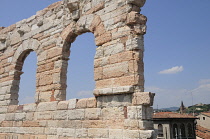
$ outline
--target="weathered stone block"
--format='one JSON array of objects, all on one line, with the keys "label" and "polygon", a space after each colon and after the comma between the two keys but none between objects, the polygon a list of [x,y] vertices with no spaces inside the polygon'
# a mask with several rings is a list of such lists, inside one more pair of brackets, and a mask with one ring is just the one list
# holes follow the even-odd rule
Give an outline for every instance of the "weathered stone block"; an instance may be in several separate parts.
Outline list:
[{"label": "weathered stone block", "polygon": [[87,103],[87,108],[96,108],[97,106],[97,102],[95,97],[93,98],[88,98]]},{"label": "weathered stone block", "polygon": [[124,113],[125,115],[124,108],[122,107],[112,107],[108,108],[103,108],[101,111],[101,115],[105,121],[106,118],[106,120],[117,119],[124,119],[125,117]]},{"label": "weathered stone block", "polygon": [[23,122],[22,126],[25,127],[40,127],[39,121],[23,121]]},{"label": "weathered stone block", "polygon": [[141,130],[140,132],[141,138],[150,139],[155,138],[154,134],[155,136],[154,130]]},{"label": "weathered stone block", "polygon": [[7,107],[9,108],[8,109],[7,112],[10,113],[15,113],[18,106],[19,105],[11,105]]},{"label": "weathered stone block", "polygon": [[132,4],[133,4],[139,7],[143,7],[146,1],[147,0],[137,0],[139,1],[133,0],[127,0],[127,3]]},{"label": "weathered stone block", "polygon": [[99,118],[101,114],[101,109],[99,108],[89,108],[85,109],[85,119],[94,120],[100,119]]},{"label": "weathered stone block", "polygon": [[123,63],[119,63],[108,65],[103,67],[103,77],[104,79],[109,78],[114,78],[123,76],[128,74],[128,62],[121,62]]},{"label": "weathered stone block", "polygon": [[123,93],[121,94],[126,93],[130,93],[128,92],[132,93],[134,91],[134,87],[132,86],[123,86],[119,87],[114,87],[113,90],[113,94],[120,94]]},{"label": "weathered stone block", "polygon": [[126,42],[126,50],[139,50],[144,51],[144,43],[143,36],[139,36],[141,37],[129,38]]},{"label": "weathered stone block", "polygon": [[146,114],[145,109],[147,109],[143,106],[142,105],[138,106],[129,106],[127,107],[127,111],[128,119],[145,119],[146,115],[144,114]]},{"label": "weathered stone block", "polygon": [[52,102],[42,102],[38,104],[37,109],[38,112],[45,111],[53,111],[57,109],[57,105],[59,103],[56,101]]},{"label": "weathered stone block", "polygon": [[0,114],[8,112],[7,111],[7,106],[1,106],[0,109]]},{"label": "weathered stone block", "polygon": [[89,128],[88,131],[88,137],[93,138],[108,138],[109,136],[109,134],[108,129],[94,128]]},{"label": "weathered stone block", "polygon": [[139,128],[139,120],[129,119],[125,119],[124,124],[125,129],[134,130],[140,129]]},{"label": "weathered stone block", "polygon": [[67,137],[65,136],[70,137],[74,137],[75,135],[75,129],[69,128],[58,128],[57,131],[57,135]]},{"label": "weathered stone block", "polygon": [[133,94],[132,104],[135,105],[143,105],[152,106],[153,104],[155,94],[150,92],[137,92]]},{"label": "weathered stone block", "polygon": [[4,121],[5,120],[6,114],[0,114],[0,121]]},{"label": "weathered stone block", "polygon": [[55,128],[49,127],[51,128],[45,128],[45,134],[50,135],[57,135],[57,128]]},{"label": "weathered stone block", "polygon": [[18,121],[22,121],[26,119],[26,113],[15,113],[15,120]]},{"label": "weathered stone block", "polygon": [[40,76],[38,81],[38,85],[43,86],[47,85],[51,85],[53,82],[53,76],[49,74],[42,74],[42,76]]},{"label": "weathered stone block", "polygon": [[76,104],[76,108],[87,108],[87,100],[89,99],[85,98],[83,99],[79,99],[77,103]]},{"label": "weathered stone block", "polygon": [[88,135],[88,129],[84,128],[80,129],[76,129],[75,133],[75,137],[78,138],[86,138]]},{"label": "weathered stone block", "polygon": [[34,118],[34,112],[27,112],[26,115],[26,120],[32,121]]},{"label": "weathered stone block", "polygon": [[94,79],[95,81],[103,79],[103,68],[101,67],[97,67],[99,68],[94,68]]},{"label": "weathered stone block", "polygon": [[48,111],[46,112],[35,112],[34,115],[34,120],[49,120],[53,119],[53,117],[52,112]]},{"label": "weathered stone block", "polygon": [[109,138],[112,139],[123,139],[123,129],[109,129]]},{"label": "weathered stone block", "polygon": [[145,16],[141,14],[138,13],[140,12],[132,11],[128,14],[127,19],[127,24],[129,25],[136,24],[145,25],[147,21],[147,20],[146,16]]},{"label": "weathered stone block", "polygon": [[1,123],[1,127],[13,127],[13,123],[15,122],[12,121],[2,121]]},{"label": "weathered stone block", "polygon": [[104,120],[86,120],[82,122],[82,127],[85,128],[105,128],[103,129],[107,128],[107,123],[106,122],[108,121]]},{"label": "weathered stone block", "polygon": [[[63,121],[62,120],[56,121],[58,120],[48,120],[47,122],[47,126],[50,127],[56,127],[54,128],[60,127],[58,125],[59,121]],[[66,121],[66,120],[65,119],[65,121]]]},{"label": "weathered stone block", "polygon": [[76,106],[78,99],[72,99],[68,100],[69,104],[68,105],[68,109],[75,109],[76,107]]},{"label": "weathered stone block", "polygon": [[103,45],[105,43],[109,42],[112,38],[112,34],[109,32],[107,32],[103,34],[102,35],[97,37],[95,40],[97,46]]},{"label": "weathered stone block", "polygon": [[60,111],[55,111],[55,113],[53,117],[54,120],[67,120],[68,116],[68,111],[66,110],[58,110]]},{"label": "weathered stone block", "polygon": [[96,48],[95,58],[94,56],[95,59],[100,58],[104,56],[104,49],[101,47],[100,47]]},{"label": "weathered stone block", "polygon": [[5,120],[10,121],[14,121],[15,119],[15,113],[7,113],[5,119]]},{"label": "weathered stone block", "polygon": [[136,139],[141,138],[140,135],[140,130],[124,130],[123,133],[123,139]]},{"label": "weathered stone block", "polygon": [[69,110],[68,113],[68,119],[71,120],[81,120],[85,118],[85,110],[83,109],[77,109],[75,110]]},{"label": "weathered stone block", "polygon": [[36,110],[37,105],[35,104],[25,104],[23,107],[23,111],[26,112],[35,112]]},{"label": "weathered stone block", "polygon": [[132,98],[131,94],[121,94],[119,95],[115,95],[101,96],[97,97],[97,107],[117,107],[130,106],[132,104],[131,101]]},{"label": "weathered stone block", "polygon": [[60,101],[57,106],[57,110],[67,110],[68,109],[69,101]]}]

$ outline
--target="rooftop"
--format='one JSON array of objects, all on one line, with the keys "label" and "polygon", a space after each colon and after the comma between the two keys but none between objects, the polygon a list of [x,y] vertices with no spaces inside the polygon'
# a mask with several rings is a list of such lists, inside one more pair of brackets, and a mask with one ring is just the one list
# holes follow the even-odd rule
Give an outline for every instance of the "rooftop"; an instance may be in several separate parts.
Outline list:
[{"label": "rooftop", "polygon": [[210,137],[210,130],[201,126],[198,126],[197,124],[196,129],[196,136],[200,137],[204,139],[209,139]]},{"label": "rooftop", "polygon": [[205,115],[206,116],[210,117],[210,112],[202,112],[201,114]]},{"label": "rooftop", "polygon": [[196,119],[196,117],[191,115],[186,114],[182,114],[171,112],[158,112],[160,113],[156,113],[153,115],[153,119],[157,119],[164,118],[162,119],[169,118],[167,119],[178,118],[189,118]]}]

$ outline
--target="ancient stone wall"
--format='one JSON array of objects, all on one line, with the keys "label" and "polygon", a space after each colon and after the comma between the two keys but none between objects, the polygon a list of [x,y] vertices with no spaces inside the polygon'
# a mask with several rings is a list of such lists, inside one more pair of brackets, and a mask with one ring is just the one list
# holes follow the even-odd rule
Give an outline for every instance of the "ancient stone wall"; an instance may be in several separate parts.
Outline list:
[{"label": "ancient stone wall", "polygon": [[[153,122],[151,121],[152,109],[148,104],[146,105],[140,105],[130,104],[126,106],[123,106],[116,103],[116,106],[104,107],[97,106],[97,102],[95,98],[90,98],[86,99],[73,99],[65,101],[42,102],[38,104],[14,105],[10,105],[7,109],[7,113],[0,114],[0,138],[3,139],[7,138],[8,139],[58,139],[89,138],[117,139],[148,139],[153,138]],[[149,99],[150,92],[143,95],[147,97],[143,99]],[[149,101],[145,101],[144,100],[145,104]]]},{"label": "ancient stone wall", "polygon": [[[25,138],[48,139],[69,137],[73,138],[153,138],[153,129],[151,120],[152,106],[154,94],[144,92],[144,68],[143,61],[144,43],[143,36],[146,32],[146,17],[140,14],[140,9],[144,4],[146,0],[64,0],[53,4],[41,11],[38,11],[36,15],[5,28],[0,27],[0,128],[1,138],[16,138],[20,139]],[[71,44],[79,34],[91,32],[95,35],[95,42],[97,46],[94,62],[94,78],[96,82],[94,93],[95,98],[66,101],[66,76]],[[36,91],[34,104],[18,105],[18,98],[19,84],[21,77],[23,64],[25,59],[32,51],[36,52],[37,56]]]}]

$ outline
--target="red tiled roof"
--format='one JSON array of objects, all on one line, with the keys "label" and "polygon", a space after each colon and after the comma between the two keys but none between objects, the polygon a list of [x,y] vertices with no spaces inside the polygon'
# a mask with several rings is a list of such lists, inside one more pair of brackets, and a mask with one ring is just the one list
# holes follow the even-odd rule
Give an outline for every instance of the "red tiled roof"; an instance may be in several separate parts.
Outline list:
[{"label": "red tiled roof", "polygon": [[196,129],[196,136],[197,136],[204,139],[210,139],[210,130],[201,126],[198,126],[197,124]]},{"label": "red tiled roof", "polygon": [[201,114],[205,115],[209,117],[210,117],[210,112],[202,112]]},{"label": "red tiled roof", "polygon": [[160,113],[156,113],[153,115],[153,119],[158,118],[192,118],[197,119],[195,118],[197,117],[186,114],[182,114],[171,112],[158,112]]}]

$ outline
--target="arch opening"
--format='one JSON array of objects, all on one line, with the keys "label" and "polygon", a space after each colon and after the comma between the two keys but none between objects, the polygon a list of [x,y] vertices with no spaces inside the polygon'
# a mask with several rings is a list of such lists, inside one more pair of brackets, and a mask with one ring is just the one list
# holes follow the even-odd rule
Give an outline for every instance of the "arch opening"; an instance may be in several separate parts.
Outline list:
[{"label": "arch opening", "polygon": [[15,79],[18,84],[17,85],[17,90],[18,94],[16,99],[18,104],[23,104],[34,103],[34,98],[36,90],[36,78],[37,62],[37,58],[36,53],[31,49],[29,49],[22,52],[22,53],[17,60],[15,68]]},{"label": "arch opening", "polygon": [[84,33],[84,34],[77,36],[76,40],[72,43],[68,45],[70,47],[65,48],[66,53],[68,50],[70,54],[68,63],[67,74],[67,99],[74,98],[80,98],[78,99],[93,97],[93,91],[95,86],[94,73],[94,59],[95,51],[96,47],[94,39],[95,38],[93,34],[91,33]]}]

